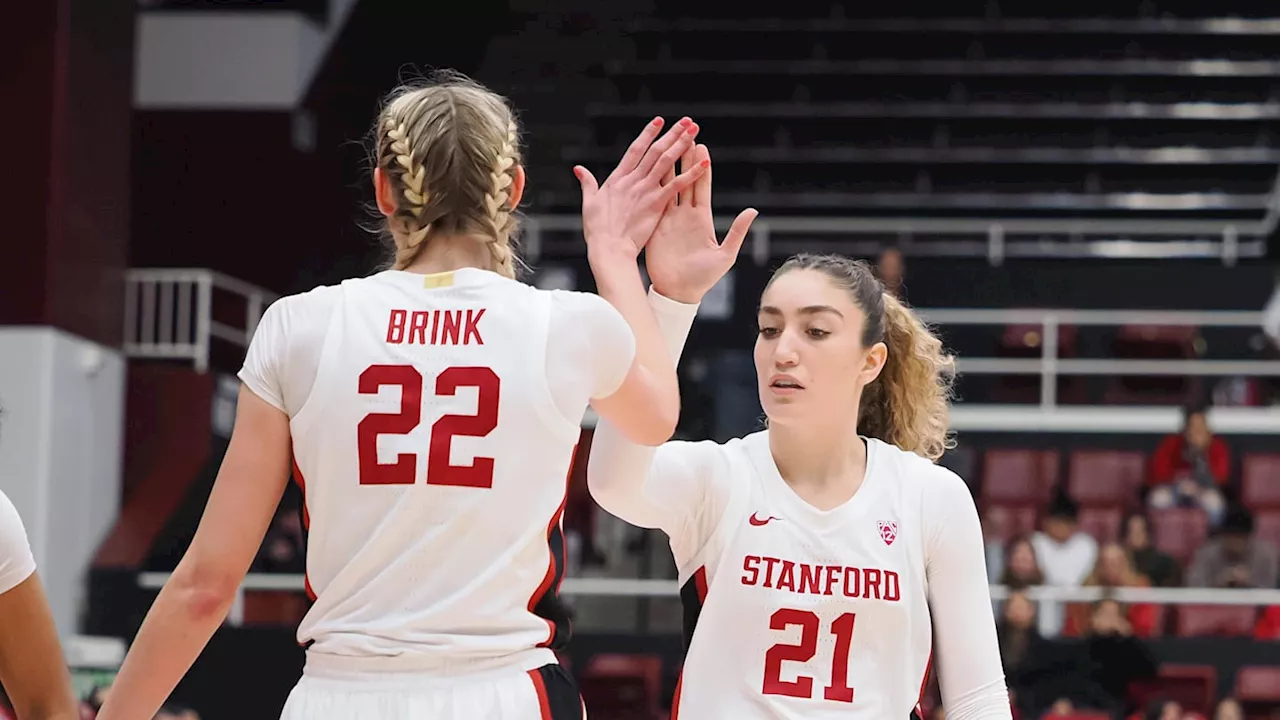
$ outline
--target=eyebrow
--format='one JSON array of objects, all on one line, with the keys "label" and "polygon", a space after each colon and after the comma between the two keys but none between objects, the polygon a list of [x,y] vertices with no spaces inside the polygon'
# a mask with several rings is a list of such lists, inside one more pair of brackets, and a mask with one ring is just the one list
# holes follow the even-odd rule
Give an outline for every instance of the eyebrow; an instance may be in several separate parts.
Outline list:
[{"label": "eyebrow", "polygon": [[[799,309],[798,312],[803,315],[811,315],[826,312],[832,313],[843,319],[843,314],[835,308],[827,305],[810,305]],[[779,308],[771,306],[761,306],[758,311],[759,314],[763,314],[777,316],[785,315]]]}]

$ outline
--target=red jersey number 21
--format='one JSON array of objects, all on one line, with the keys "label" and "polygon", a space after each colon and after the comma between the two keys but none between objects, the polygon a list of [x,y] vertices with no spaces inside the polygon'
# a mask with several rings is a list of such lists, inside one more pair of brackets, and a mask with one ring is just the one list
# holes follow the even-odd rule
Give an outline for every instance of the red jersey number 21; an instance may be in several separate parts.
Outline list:
[{"label": "red jersey number 21", "polygon": [[[806,610],[784,608],[776,611],[770,618],[770,629],[780,632],[796,625],[802,629],[799,643],[794,645],[780,643],[773,646],[766,652],[762,692],[766,695],[812,698],[814,691],[814,678],[802,673],[793,681],[781,680],[783,661],[807,663],[816,653],[821,621],[815,613]],[[832,665],[830,671],[830,684],[823,689],[823,698],[830,701],[852,703],[855,691],[849,686],[848,669],[851,642],[856,616],[852,613],[844,613],[830,624],[830,632],[835,635]]]},{"label": "red jersey number 21", "polygon": [[[427,484],[481,488],[492,488],[494,463],[492,458],[476,457],[471,465],[454,465],[449,462],[453,436],[485,437],[497,427],[500,380],[491,368],[483,367],[451,367],[436,376],[434,392],[438,396],[454,396],[460,387],[477,387],[477,412],[472,415],[444,415],[432,425],[427,460]],[[376,394],[384,387],[393,386],[401,389],[400,411],[396,413],[370,413],[359,423],[357,431],[359,471],[359,484],[364,485],[412,485],[416,481],[417,455],[401,452],[393,463],[383,464],[378,462],[377,439],[380,435],[404,435],[414,430],[421,422],[424,378],[413,365],[371,365],[359,377],[360,394]]]}]

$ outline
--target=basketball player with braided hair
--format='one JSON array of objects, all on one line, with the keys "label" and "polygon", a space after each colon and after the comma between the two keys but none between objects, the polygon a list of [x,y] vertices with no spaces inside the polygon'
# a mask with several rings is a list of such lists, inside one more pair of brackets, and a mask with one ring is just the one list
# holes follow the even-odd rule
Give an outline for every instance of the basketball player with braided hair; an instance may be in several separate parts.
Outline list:
[{"label": "basketball player with braided hair", "polygon": [[553,653],[566,642],[570,625],[557,596],[565,561],[561,522],[569,469],[588,404],[632,442],[654,446],[671,436],[680,408],[675,368],[646,298],[636,259],[672,198],[706,168],[670,173],[699,130],[687,117],[662,134],[662,119],[648,123],[607,180],[584,197],[583,220],[588,258],[600,295],[540,290],[518,282],[513,236],[525,183],[516,118],[504,99],[460,75],[446,74],[392,93],[373,128],[373,185],[392,254],[383,272],[279,300],[263,316],[246,355],[233,437],[192,545],[152,606],[99,716],[100,720],[150,719],[223,620],[263,538],[291,472],[304,493],[304,522],[309,528],[306,589],[315,602],[297,630],[307,652],[305,671],[282,712],[287,720],[433,719],[438,720],[581,720],[584,712],[579,694]]},{"label": "basketball player with braided hair", "polygon": [[[688,651],[671,718],[904,720],[916,712],[933,656],[937,656],[947,720],[1007,720],[1011,715],[992,617],[978,513],[964,481],[934,463],[949,445],[948,418],[952,365],[940,342],[909,308],[885,291],[866,263],[832,255],[799,255],[786,261],[771,277],[761,297],[754,354],[760,399],[768,421],[766,430],[727,442],[669,442],[655,449],[636,445],[606,418],[595,430],[588,472],[588,487],[603,509],[634,524],[667,532],[679,572]],[[645,250],[652,302],[674,358],[678,358],[701,298],[733,265],[739,245],[717,242],[711,214],[710,169],[664,215]],[[705,146],[696,145],[683,165],[694,166],[711,160]]]}]

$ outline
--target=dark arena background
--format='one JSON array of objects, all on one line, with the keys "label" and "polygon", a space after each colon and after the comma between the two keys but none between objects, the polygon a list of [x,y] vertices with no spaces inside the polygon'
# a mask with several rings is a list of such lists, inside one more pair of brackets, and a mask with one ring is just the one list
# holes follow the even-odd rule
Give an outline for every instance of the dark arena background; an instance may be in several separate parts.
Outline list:
[{"label": "dark arena background", "polygon": [[[190,541],[229,437],[243,352],[262,312],[275,298],[371,271],[379,248],[361,226],[371,195],[363,143],[381,96],[401,79],[435,67],[456,68],[510,97],[523,116],[528,168],[523,251],[538,286],[590,290],[572,164],[586,164],[601,178],[649,117],[695,117],[715,157],[716,209],[728,219],[748,204],[762,210],[736,268],[706,300],[681,366],[684,408],[679,437],[727,439],[760,426],[751,353],[755,302],[771,269],[800,249],[870,258],[959,353],[958,446],[943,461],[968,481],[982,512],[1002,653],[1018,716],[1193,718],[1280,718],[1280,349],[1277,222],[1280,214],[1280,11],[1240,0],[857,2],[848,1],[478,0],[457,6],[394,0],[57,0],[13,5],[0,29],[7,167],[0,267],[0,486],[23,514],[85,706],[107,686],[155,593]],[[594,720],[666,719],[682,658],[681,605],[665,538],[626,526],[595,507],[584,486],[592,418],[585,420],[565,518],[565,599],[575,623],[566,655]],[[228,620],[174,694],[163,718],[276,719],[304,659],[293,633],[306,607],[300,496],[290,490]],[[1073,515],[1080,542],[1100,547],[1098,567],[1074,575],[1033,535],[1049,515]],[[1231,510],[1217,528],[1197,505],[1164,507],[1153,497],[1189,472],[1207,472]],[[1113,594],[1124,603],[1121,626],[1099,630],[1093,603]],[[1183,435],[1185,408],[1213,434],[1202,456]],[[935,680],[924,691],[925,716],[944,717]]]}]

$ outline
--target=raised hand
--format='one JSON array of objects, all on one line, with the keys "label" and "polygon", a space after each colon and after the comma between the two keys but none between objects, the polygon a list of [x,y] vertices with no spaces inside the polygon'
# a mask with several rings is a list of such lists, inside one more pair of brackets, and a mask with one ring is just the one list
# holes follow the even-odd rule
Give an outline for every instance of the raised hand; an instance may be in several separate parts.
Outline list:
[{"label": "raised hand", "polygon": [[645,248],[645,264],[655,292],[674,300],[692,304],[700,302],[702,298],[734,264],[751,224],[759,213],[753,209],[746,209],[737,216],[722,243],[717,240],[711,206],[712,176],[710,154],[706,146],[699,144],[688,149],[680,163],[686,175],[689,168],[706,168],[691,186],[680,182],[673,169],[667,172],[667,187],[679,187],[678,195],[672,199]]},{"label": "raised hand", "polygon": [[663,125],[662,118],[654,118],[633,142],[615,169],[601,186],[586,168],[576,165],[574,172],[581,185],[583,197],[583,229],[590,257],[624,257],[634,261],[653,233],[665,209],[681,190],[689,188],[707,170],[708,164],[686,165],[678,176],[674,174],[675,163],[692,148],[699,127],[687,117],[677,122],[662,138],[655,141]]}]

